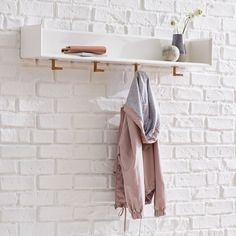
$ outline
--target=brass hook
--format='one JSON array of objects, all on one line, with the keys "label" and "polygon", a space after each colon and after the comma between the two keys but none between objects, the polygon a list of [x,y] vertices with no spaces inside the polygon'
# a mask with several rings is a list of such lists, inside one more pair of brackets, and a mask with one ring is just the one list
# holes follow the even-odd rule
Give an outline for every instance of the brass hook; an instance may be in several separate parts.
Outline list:
[{"label": "brass hook", "polygon": [[97,66],[99,62],[95,61],[94,62],[94,72],[104,72],[104,69],[99,69]]},{"label": "brass hook", "polygon": [[183,74],[181,73],[177,73],[176,71],[177,67],[175,66],[173,66],[173,76],[183,76]]},{"label": "brass hook", "polygon": [[51,59],[51,69],[54,70],[63,70],[63,68],[61,67],[57,67],[55,62],[57,61],[55,59]]},{"label": "brass hook", "polygon": [[138,66],[139,66],[136,62],[134,65],[134,71],[137,72],[138,70]]}]

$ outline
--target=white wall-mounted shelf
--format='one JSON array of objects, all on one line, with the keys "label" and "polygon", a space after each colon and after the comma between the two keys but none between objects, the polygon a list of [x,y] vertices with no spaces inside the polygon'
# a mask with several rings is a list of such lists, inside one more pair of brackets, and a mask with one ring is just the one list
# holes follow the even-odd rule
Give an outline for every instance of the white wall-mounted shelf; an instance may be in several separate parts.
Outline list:
[{"label": "white wall-mounted shelf", "polygon": [[[102,34],[87,32],[78,32],[59,30],[45,29],[38,25],[33,25],[31,26],[25,26],[21,28],[21,57],[27,59],[48,59],[52,60],[55,67],[55,60],[65,61],[88,62],[113,63],[124,64],[135,64],[155,66],[180,67],[200,66],[201,67],[212,65],[212,39],[202,39],[186,41],[186,47],[187,53],[185,62],[178,62],[162,61],[162,48],[171,43],[169,40],[164,40],[153,37],[132,36],[112,34]],[[107,50],[106,56],[90,57],[82,57],[61,53],[61,49],[70,45],[89,45],[93,46],[98,45],[105,46]]]}]

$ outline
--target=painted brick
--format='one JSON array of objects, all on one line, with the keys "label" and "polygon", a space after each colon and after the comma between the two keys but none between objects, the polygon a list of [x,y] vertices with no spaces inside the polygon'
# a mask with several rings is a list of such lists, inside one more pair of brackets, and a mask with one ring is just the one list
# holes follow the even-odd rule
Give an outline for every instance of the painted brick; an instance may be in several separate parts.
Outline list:
[{"label": "painted brick", "polygon": [[234,48],[230,47],[225,47],[223,51],[223,59],[228,60],[236,60],[236,55],[235,57],[236,51]]},{"label": "painted brick", "polygon": [[230,186],[233,182],[234,177],[234,173],[232,172],[224,171],[223,173],[223,171],[219,173],[218,176],[218,181],[220,185],[225,185],[230,184]]},{"label": "painted brick", "polygon": [[9,142],[13,143],[17,143],[18,141],[18,136],[17,131],[16,129],[8,128],[4,128],[6,129],[1,129],[1,141],[4,143],[9,143],[7,142],[11,143]]},{"label": "painted brick", "polygon": [[236,19],[228,18],[224,18],[223,21],[223,29],[227,31],[236,31]]},{"label": "painted brick", "polygon": [[154,13],[147,13],[147,12],[145,13],[141,11],[137,12],[138,11],[130,11],[132,12],[128,12],[130,13],[129,22],[131,24],[135,24],[147,26],[150,25],[156,25],[157,23],[157,15]]},{"label": "painted brick", "polygon": [[6,145],[1,147],[2,153],[2,157],[7,158],[31,158],[36,156],[36,147],[34,146],[13,145],[15,146],[10,145]]},{"label": "painted brick", "polygon": [[71,189],[72,187],[72,176],[66,175],[54,175],[50,176],[39,176],[39,188],[42,189]]},{"label": "painted brick", "polygon": [[174,88],[174,98],[177,100],[202,100],[203,96],[203,94],[202,90],[198,89],[192,89],[194,88],[189,89],[183,88]]},{"label": "painted brick", "polygon": [[48,236],[54,236],[55,232],[54,225],[53,223],[22,223],[24,224],[20,224],[20,228],[19,233],[20,231],[20,236],[30,236],[34,235],[41,236],[47,235]]},{"label": "painted brick", "polygon": [[95,129],[101,128],[105,128],[106,126],[106,117],[103,115],[86,115],[80,114],[82,115],[77,115],[73,116],[73,127],[76,128],[97,128]]},{"label": "painted brick", "polygon": [[101,96],[105,96],[106,92],[106,88],[105,85],[101,84],[77,84],[73,87],[74,91],[74,95],[80,97],[95,98]]},{"label": "painted brick", "polygon": [[176,157],[179,158],[194,158],[198,159],[204,157],[205,153],[205,148],[202,146],[177,146],[176,149]]},{"label": "painted brick", "polygon": [[203,128],[204,126],[204,119],[200,117],[193,117],[189,116],[191,117],[176,117],[175,120],[175,125],[176,127],[187,128]]},{"label": "painted brick", "polygon": [[188,114],[189,106],[189,104],[187,103],[182,103],[166,102],[161,102],[160,105],[160,110],[162,114]]},{"label": "painted brick", "polygon": [[105,159],[107,156],[107,149],[105,145],[88,145],[85,144],[81,145],[77,146],[79,147],[74,148],[73,152],[73,156],[78,159]]},{"label": "painted brick", "polygon": [[94,173],[98,173],[103,174],[103,173],[108,174],[112,174],[114,169],[113,170],[114,164],[114,160],[99,160],[95,161],[95,159],[92,163],[92,170]]},{"label": "painted brick", "polygon": [[1,235],[10,236],[17,236],[17,226],[16,224],[6,223],[1,223],[0,226],[0,233]]},{"label": "painted brick", "polygon": [[[12,206],[17,204],[17,194],[15,193],[3,192],[1,193],[0,194],[0,206],[8,206],[6,205]],[[1,228],[1,225],[0,227]],[[1,230],[0,231],[1,233]]]},{"label": "painted brick", "polygon": [[47,99],[20,99],[19,102],[19,110],[22,111],[45,113],[48,112],[53,112],[53,100]]},{"label": "painted brick", "polygon": [[211,172],[207,172],[207,177],[206,175],[207,179],[207,185],[211,185],[216,186],[217,182],[217,176],[216,172],[212,171]]},{"label": "painted brick", "polygon": [[72,220],[72,215],[73,209],[70,207],[58,207],[54,206],[56,207],[40,207],[39,213],[39,217],[41,221],[65,221]]},{"label": "painted brick", "polygon": [[53,137],[54,139],[53,131],[43,130],[33,130],[32,133],[32,142],[35,143],[39,143],[43,144],[48,143],[53,143]]},{"label": "painted brick", "polygon": [[105,191],[101,192],[103,191],[99,192],[98,191],[92,195],[92,202],[99,203],[112,203],[114,200],[114,192],[112,191]]},{"label": "painted brick", "polygon": [[235,120],[232,118],[225,118],[213,117],[215,118],[211,117],[213,118],[208,118],[207,120],[207,124],[209,129],[218,130],[230,130],[234,129],[235,125]]},{"label": "painted brick", "polygon": [[215,158],[220,157],[227,157],[229,158],[234,156],[235,154],[235,147],[233,146],[208,146],[207,149],[207,157],[211,157],[212,158],[217,157]]},{"label": "painted brick", "polygon": [[176,173],[187,172],[189,171],[188,162],[187,164],[186,160],[163,160],[162,163],[162,168],[165,173]]},{"label": "painted brick", "polygon": [[59,233],[58,232],[58,236],[65,236],[72,235],[80,233],[82,235],[86,235],[84,234],[88,233],[89,226],[88,222],[83,221],[81,222],[76,222],[60,223],[58,224],[57,229]]},{"label": "painted brick", "polygon": [[195,28],[203,30],[220,30],[221,28],[221,19],[217,17],[211,17],[207,16],[205,17],[201,17],[194,19],[193,23],[194,27]]},{"label": "painted brick", "polygon": [[196,86],[201,86],[212,87],[216,87],[220,85],[220,79],[219,75],[215,74],[210,74],[206,75],[202,73],[192,73],[192,84]]},{"label": "painted brick", "polygon": [[14,98],[2,97],[0,99],[0,110],[3,111],[15,111],[15,100]]},{"label": "painted brick", "polygon": [[220,132],[218,131],[207,131],[205,135],[206,137],[206,142],[209,143],[220,143],[221,139],[220,136]]},{"label": "painted brick", "polygon": [[214,4],[210,6],[209,6],[207,10],[209,15],[218,16],[216,17],[223,16],[233,16],[235,13],[235,6],[230,4],[216,3]]},{"label": "painted brick", "polygon": [[192,160],[191,163],[191,169],[194,171],[213,170],[219,170],[220,165],[219,161],[215,160]]},{"label": "painted brick", "polygon": [[20,164],[20,173],[23,175],[43,174],[52,174],[54,171],[54,161],[50,160],[39,160],[35,161],[21,161]]},{"label": "painted brick", "polygon": [[224,131],[223,133],[222,131],[221,139],[223,143],[234,143],[234,133],[231,131]]},{"label": "painted brick", "polygon": [[79,175],[75,177],[75,183],[74,185],[75,189],[97,189],[101,188],[105,189],[107,186],[107,177],[103,175]]},{"label": "painted brick", "polygon": [[103,142],[103,132],[102,130],[98,130],[95,129],[91,130],[79,130],[75,132],[74,137],[74,142],[77,143],[94,143],[98,144]]},{"label": "painted brick", "polygon": [[227,169],[228,170],[235,170],[236,169],[236,165],[233,159],[231,160],[225,160],[224,162]]},{"label": "painted brick", "polygon": [[178,203],[176,206],[176,215],[186,216],[187,215],[203,215],[205,212],[205,207],[204,203],[200,203],[196,202],[194,203]]},{"label": "painted brick", "polygon": [[54,193],[51,191],[39,191],[37,192],[25,192],[20,194],[19,201],[21,205],[26,206],[39,206],[52,205],[54,202]]},{"label": "painted brick", "polygon": [[194,3],[190,1],[186,0],[180,0],[175,3],[177,3],[176,6],[176,11],[180,13],[189,13],[189,12],[194,10],[195,9],[200,8],[204,5],[202,5],[202,1],[198,0],[194,1]]},{"label": "painted brick", "polygon": [[159,1],[151,0],[145,0],[144,3],[144,7],[146,10],[150,10],[154,11],[153,10],[169,12],[170,11],[174,11],[174,1],[172,0],[161,1],[157,0]]},{"label": "painted brick", "polygon": [[232,45],[236,45],[236,34],[234,33],[228,33],[229,44]]},{"label": "painted brick", "polygon": [[80,173],[90,173],[91,171],[91,162],[87,160],[59,160],[57,163],[57,172],[61,174],[65,174],[69,173],[73,174]]},{"label": "painted brick", "polygon": [[218,65],[219,69],[219,72],[224,73],[235,73],[236,69],[235,70],[236,61],[228,60],[221,60]]},{"label": "painted brick", "polygon": [[17,3],[13,0],[3,0],[1,3],[0,9],[0,13],[7,14],[11,14],[15,15],[17,12]]},{"label": "painted brick", "polygon": [[224,188],[223,189],[223,196],[226,198],[235,197],[236,195],[236,187],[226,187]]},{"label": "painted brick", "polygon": [[25,128],[30,127],[34,127],[35,125],[35,116],[29,113],[29,114],[18,113],[14,114],[13,113],[9,113],[7,114],[3,114],[1,115],[2,119],[2,125],[6,126],[17,127],[23,127]]},{"label": "painted brick", "polygon": [[17,45],[17,33],[15,32],[1,32],[0,35],[0,47],[8,48],[9,47],[16,47]]},{"label": "painted brick", "polygon": [[235,219],[236,215],[236,214],[230,214],[226,215],[222,215],[221,218],[221,226],[224,227],[235,227],[236,225]]},{"label": "painted brick", "polygon": [[115,0],[111,0],[111,5],[115,7],[115,6],[123,8],[127,9],[125,8],[137,8],[138,6],[138,2],[134,0],[128,0],[130,1],[122,0],[117,0],[119,1]]},{"label": "painted brick", "polygon": [[188,130],[183,131],[182,129],[180,130],[171,130],[170,135],[170,139],[172,143],[190,143],[190,135]]},{"label": "painted brick", "polygon": [[36,218],[36,213],[34,209],[32,208],[5,208],[2,212],[2,222],[13,222],[11,223],[20,222],[33,222]]},{"label": "painted brick", "polygon": [[206,100],[209,101],[233,101],[234,99],[234,91],[232,90],[225,90],[213,89],[210,89],[206,90]]},{"label": "painted brick", "polygon": [[204,132],[202,131],[197,130],[193,130],[192,132],[191,130],[191,142],[194,143],[199,143],[197,144],[201,143],[204,143]]},{"label": "painted brick", "polygon": [[69,20],[59,19],[45,19],[44,24],[46,28],[54,29],[65,30],[70,30],[71,26],[70,27],[70,22]]},{"label": "painted brick", "polygon": [[204,186],[206,183],[206,179],[205,175],[201,174],[181,174],[176,176],[176,185],[180,187],[184,187],[199,186]]},{"label": "painted brick", "polygon": [[[87,67],[80,68],[82,67],[76,68],[63,68],[63,70],[56,74],[57,81],[60,81],[66,83],[70,82],[80,83],[78,84],[73,84],[72,92],[73,90],[75,91],[75,95],[79,95],[76,92],[76,87],[80,85],[81,82],[83,88],[83,83],[88,83],[90,80],[90,71],[88,65]],[[86,23],[81,21],[82,20],[76,21],[75,19],[74,23],[79,22],[80,22],[80,26],[77,26],[78,30],[84,29],[84,30],[81,31],[87,31],[85,32],[89,31],[85,29],[83,28],[88,27]],[[70,87],[67,83],[66,90],[67,90],[65,94],[64,95],[70,94]],[[58,92],[60,91],[60,87],[58,87]],[[59,98],[59,93],[58,96]]]},{"label": "painted brick", "polygon": [[68,113],[72,112],[73,113],[77,113],[81,112],[81,113],[85,112],[89,112],[91,110],[90,101],[89,103],[88,99],[77,99],[73,98],[71,99],[58,99],[57,102],[57,112]]},{"label": "painted brick", "polygon": [[72,147],[69,145],[41,145],[39,151],[39,157],[44,158],[71,158],[72,156]]},{"label": "painted brick", "polygon": [[51,129],[55,129],[59,128],[62,129],[66,129],[71,127],[71,117],[70,115],[60,114],[54,114],[49,115],[45,114],[46,115],[40,115],[39,117],[38,124],[39,128],[43,128],[47,129],[47,128]]},{"label": "painted brick", "polygon": [[35,87],[34,83],[25,82],[19,81],[21,82],[15,81],[6,81],[8,82],[3,82],[1,88],[1,94],[6,95],[21,95],[25,96],[29,95],[34,95],[35,93]]},{"label": "painted brick", "polygon": [[216,187],[211,187],[207,186],[209,187],[201,187],[195,188],[194,192],[193,193],[193,199],[210,199],[210,200],[214,199],[219,198],[220,193],[220,189]]},{"label": "painted brick", "polygon": [[232,76],[224,76],[223,79],[223,85],[227,87],[231,87],[236,88],[236,83]]},{"label": "painted brick", "polygon": [[16,163],[13,159],[12,161],[10,160],[0,160],[0,173],[3,174],[9,174],[16,173],[17,171],[17,161]]},{"label": "painted brick", "polygon": [[83,206],[88,205],[88,204],[91,200],[91,195],[89,191],[70,191],[66,190],[68,191],[62,191],[58,192],[57,197],[58,204],[73,206]]},{"label": "painted brick", "polygon": [[20,3],[20,13],[24,15],[42,16],[46,16],[51,17],[53,16],[53,3],[47,2],[34,1],[26,0],[21,0]]},{"label": "painted brick", "polygon": [[57,13],[59,18],[66,18],[83,19],[88,19],[90,15],[90,8],[85,6],[77,5],[62,4],[58,3],[57,6]]},{"label": "painted brick", "polygon": [[219,217],[217,216],[200,216],[198,217],[193,217],[192,221],[192,225],[193,229],[215,228],[219,227],[220,223],[219,222]]},{"label": "painted brick", "polygon": [[233,213],[233,201],[222,200],[220,201],[214,201],[206,202],[206,213],[209,214],[222,214]]},{"label": "painted brick", "polygon": [[[73,133],[76,133],[70,130],[56,130],[55,139],[56,143],[61,143],[62,145],[62,143],[66,144],[73,143],[75,134]],[[85,132],[84,130],[85,135],[87,134],[86,130]]]},{"label": "painted brick", "polygon": [[171,188],[173,189],[168,189],[167,192],[168,193],[167,196],[168,201],[189,201],[191,198],[191,191],[189,189],[185,188]]},{"label": "painted brick", "polygon": [[234,236],[236,233],[236,229],[227,229],[226,228],[227,236]]},{"label": "painted brick", "polygon": [[38,83],[37,89],[38,95],[42,97],[56,97],[54,98],[63,97],[70,97],[72,93],[72,87],[70,84],[60,83],[40,83],[39,85]]},{"label": "painted brick", "polygon": [[97,98],[97,99],[93,101],[92,111],[96,112],[97,113],[106,112],[110,113],[119,112],[121,107],[122,107],[123,103],[124,102],[120,99],[109,99],[101,97],[102,98]]},{"label": "painted brick", "polygon": [[34,185],[33,178],[34,177],[16,176],[4,176],[6,177],[1,177],[0,179],[2,190],[16,191],[19,190],[19,191],[24,190],[32,190]]},{"label": "painted brick", "polygon": [[219,112],[219,105],[215,103],[197,103],[193,102],[191,105],[191,114],[196,115],[217,115]]}]

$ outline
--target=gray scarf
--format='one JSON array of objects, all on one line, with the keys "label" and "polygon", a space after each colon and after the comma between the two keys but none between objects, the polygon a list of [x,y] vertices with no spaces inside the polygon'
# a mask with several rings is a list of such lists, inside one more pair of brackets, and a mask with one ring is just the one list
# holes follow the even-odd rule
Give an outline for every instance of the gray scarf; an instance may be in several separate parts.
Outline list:
[{"label": "gray scarf", "polygon": [[154,99],[147,74],[145,72],[141,71],[137,71],[132,82],[126,102],[126,106],[127,106],[133,110],[139,117],[142,120],[143,124],[143,128],[145,132],[145,136],[147,140],[153,139],[156,132],[154,131],[159,130],[160,124],[160,119],[159,108]]}]

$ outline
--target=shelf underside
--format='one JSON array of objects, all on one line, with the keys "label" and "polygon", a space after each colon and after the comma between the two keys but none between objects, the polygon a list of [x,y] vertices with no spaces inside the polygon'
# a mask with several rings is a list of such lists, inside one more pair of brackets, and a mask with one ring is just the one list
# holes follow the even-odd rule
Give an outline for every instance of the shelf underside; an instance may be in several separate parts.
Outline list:
[{"label": "shelf underside", "polygon": [[152,60],[132,59],[112,58],[103,56],[95,57],[82,57],[74,55],[56,54],[48,55],[50,54],[42,56],[41,56],[35,59],[46,60],[54,59],[60,61],[83,62],[96,62],[109,64],[132,65],[136,64],[140,65],[155,66],[168,67],[172,67],[174,66],[183,68],[186,67],[203,67],[211,65],[209,64],[204,63],[186,62],[180,62],[166,61]]}]

